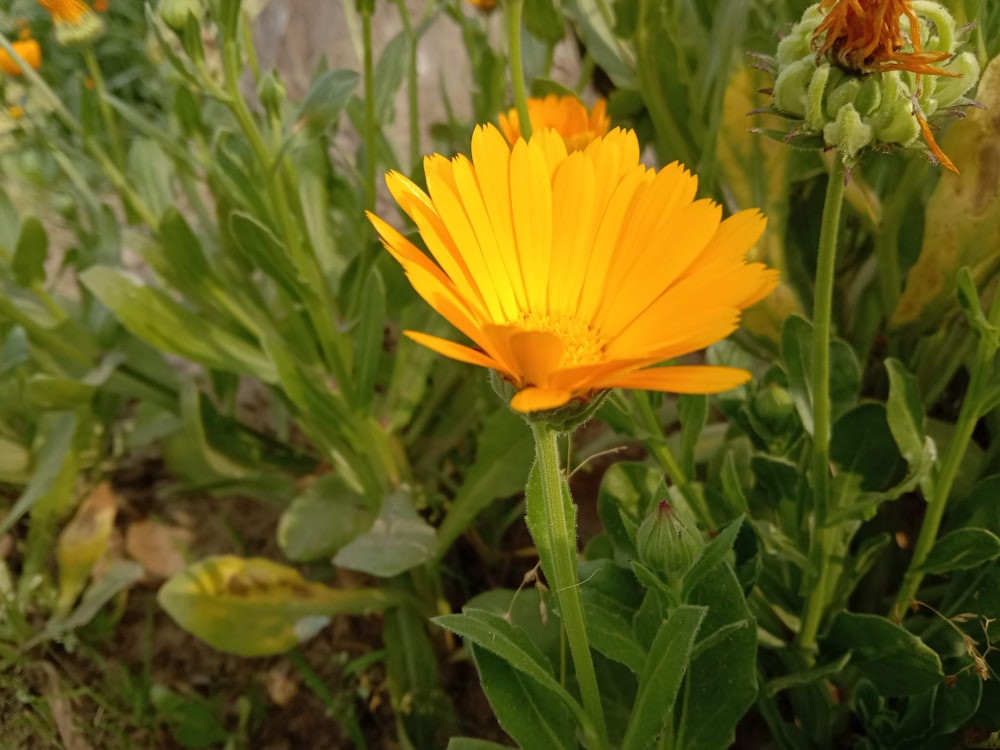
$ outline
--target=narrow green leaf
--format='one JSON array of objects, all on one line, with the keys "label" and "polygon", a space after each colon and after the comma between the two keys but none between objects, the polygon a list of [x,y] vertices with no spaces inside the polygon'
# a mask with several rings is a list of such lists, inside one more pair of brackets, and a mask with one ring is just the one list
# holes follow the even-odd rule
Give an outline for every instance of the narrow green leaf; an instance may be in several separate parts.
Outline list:
[{"label": "narrow green leaf", "polygon": [[[558,699],[533,680],[517,670],[500,657],[486,649],[473,644],[470,648],[480,675],[480,682],[501,727],[525,750],[575,750],[578,746],[574,737],[574,729],[568,712]],[[490,743],[486,743],[487,748],[501,747]],[[453,739],[447,747],[451,748],[456,744]]]},{"label": "narrow green leaf", "polygon": [[708,397],[701,394],[683,394],[678,398],[679,416],[681,427],[681,466],[686,477],[693,480],[695,476],[695,449],[707,421],[708,413]]},{"label": "narrow green leaf", "polygon": [[924,407],[921,401],[917,382],[914,376],[908,372],[903,364],[897,360],[889,358],[885,363],[890,383],[887,411],[888,423],[902,456],[910,466],[920,465],[924,452]]},{"label": "narrow green leaf", "polygon": [[312,83],[303,99],[296,117],[297,127],[303,128],[311,138],[316,138],[327,132],[337,120],[359,83],[361,75],[351,70],[334,70],[322,72]]},{"label": "narrow green leaf", "polygon": [[48,238],[45,228],[37,218],[32,216],[28,218],[23,222],[11,265],[17,283],[24,287],[31,287],[44,281],[45,277],[44,265],[48,251]]},{"label": "narrow green leaf", "polygon": [[376,267],[370,273],[364,287],[360,310],[360,318],[354,338],[356,353],[354,361],[354,381],[352,390],[356,408],[362,412],[367,412],[370,408],[375,395],[376,384],[385,354],[384,335],[387,311],[385,286],[379,271]]},{"label": "narrow green leaf", "polygon": [[157,142],[148,138],[133,136],[128,155],[127,176],[138,194],[151,210],[156,217],[160,217],[167,208],[173,206],[174,200],[171,178],[174,172],[174,163],[166,154]]},{"label": "narrow green leaf", "polygon": [[695,638],[708,610],[704,607],[683,605],[674,610],[660,628],[651,645],[647,663],[640,675],[638,692],[633,710],[621,746],[622,750],[643,750],[651,744],[665,725],[671,713],[690,660]]},{"label": "narrow green leaf", "polygon": [[409,42],[405,30],[395,35],[384,48],[375,66],[374,75],[375,102],[376,118],[379,123],[391,123],[393,119],[395,98],[405,77],[407,67],[409,47]]},{"label": "narrow green leaf", "polygon": [[924,563],[918,569],[921,573],[932,574],[941,574],[961,570],[969,570],[1000,557],[1000,537],[989,531],[979,528],[965,528],[953,531],[938,539]]},{"label": "narrow green leaf", "polygon": [[743,525],[744,517],[741,516],[728,524],[704,549],[684,578],[684,588],[686,592],[692,591],[704,577],[710,573],[720,565],[731,550]]}]

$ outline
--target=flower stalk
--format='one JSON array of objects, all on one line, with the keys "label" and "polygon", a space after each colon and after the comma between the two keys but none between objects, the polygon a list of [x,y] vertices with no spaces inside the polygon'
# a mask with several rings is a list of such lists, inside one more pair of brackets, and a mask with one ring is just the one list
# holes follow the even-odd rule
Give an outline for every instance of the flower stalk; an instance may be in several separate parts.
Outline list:
[{"label": "flower stalk", "polygon": [[845,189],[846,172],[842,160],[836,159],[828,182],[821,225],[814,297],[812,376],[814,434],[812,464],[813,496],[813,524],[810,557],[817,579],[808,596],[798,637],[798,645],[805,650],[813,649],[827,603],[832,573],[829,551],[831,532],[826,525],[830,510],[830,473],[829,469],[830,421],[831,409],[829,387],[830,367],[829,356],[832,322],[832,308],[837,239]]},{"label": "flower stalk", "polygon": [[576,519],[575,507],[561,469],[557,441],[558,433],[549,426],[539,422],[531,424],[536,450],[536,470],[539,474],[547,540],[535,540],[538,546],[548,545],[552,570],[544,570],[558,602],[562,624],[569,646],[585,711],[592,718],[597,735],[595,747],[608,748],[607,733],[599,690],[585,626],[583,606],[579,588]]},{"label": "flower stalk", "polygon": [[[979,419],[983,397],[993,371],[992,363],[997,351],[996,341],[981,333],[968,388],[934,490],[934,496],[930,498],[914,552],[891,612],[893,620],[900,621],[910,602],[916,594],[925,574],[921,569],[935,543],[953,485]],[[988,325],[995,330],[1000,326],[1000,293],[995,293],[988,314]]]},{"label": "flower stalk", "polygon": [[505,7],[508,37],[512,88],[514,101],[517,112],[522,137],[527,140],[531,137],[532,127],[528,107],[521,46],[521,22],[523,11],[524,0],[507,0]]}]

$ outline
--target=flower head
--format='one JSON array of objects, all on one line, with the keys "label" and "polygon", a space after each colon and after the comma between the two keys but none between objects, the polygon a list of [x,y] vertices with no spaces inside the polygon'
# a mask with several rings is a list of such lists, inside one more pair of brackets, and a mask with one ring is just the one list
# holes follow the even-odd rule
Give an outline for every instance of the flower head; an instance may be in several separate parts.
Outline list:
[{"label": "flower head", "polygon": [[91,43],[97,39],[103,32],[103,22],[91,6],[81,0],[37,0],[38,4],[48,11],[55,25],[57,41],[64,46],[72,46]]},{"label": "flower head", "polygon": [[[554,128],[565,140],[569,151],[583,149],[594,140],[606,134],[610,126],[610,121],[606,111],[606,102],[602,99],[597,101],[590,111],[577,98],[570,96],[559,97],[553,94],[542,98],[530,98],[527,103],[529,116],[533,130]],[[499,124],[508,142],[512,145],[522,136],[517,110],[511,108],[508,113],[499,115]]]},{"label": "flower head", "polygon": [[[13,50],[32,68],[37,70],[41,64],[42,55],[39,43],[28,35],[12,43]],[[6,50],[0,50],[0,71],[11,76],[20,76],[23,72],[18,64]]]},{"label": "flower head", "polygon": [[474,343],[472,347],[410,330],[410,338],[450,358],[493,369],[515,389],[511,407],[522,413],[556,409],[575,399],[586,402],[615,386],[697,394],[725,391],[749,380],[749,373],[734,368],[702,366],[652,367],[668,360],[703,348],[729,335],[737,326],[741,310],[766,295],[777,284],[777,274],[758,263],[745,263],[745,256],[762,232],[766,221],[757,210],[743,211],[723,221],[720,207],[710,200],[694,200],[698,180],[676,162],[657,172],[640,164],[638,140],[633,132],[616,129],[574,153],[555,130],[538,130],[527,143],[521,138],[511,146],[493,125],[478,126],[472,138],[471,158],[434,155],[425,159],[427,194],[400,173],[389,172],[386,184],[404,212],[415,222],[433,260],[379,217],[368,214],[386,247],[401,264],[418,294]]},{"label": "flower head", "polygon": [[481,10],[489,12],[495,9],[497,5],[497,0],[466,0],[467,3]]},{"label": "flower head", "polygon": [[844,162],[853,163],[864,147],[897,145],[925,149],[933,160],[955,171],[954,165],[937,145],[929,121],[935,114],[968,104],[965,94],[975,85],[980,69],[975,54],[956,52],[961,40],[953,18],[943,6],[929,0],[823,0],[807,9],[799,22],[779,45],[776,62],[777,76],[773,90],[775,108],[783,114],[802,118],[802,125],[789,136],[821,134],[824,145],[838,149]]}]

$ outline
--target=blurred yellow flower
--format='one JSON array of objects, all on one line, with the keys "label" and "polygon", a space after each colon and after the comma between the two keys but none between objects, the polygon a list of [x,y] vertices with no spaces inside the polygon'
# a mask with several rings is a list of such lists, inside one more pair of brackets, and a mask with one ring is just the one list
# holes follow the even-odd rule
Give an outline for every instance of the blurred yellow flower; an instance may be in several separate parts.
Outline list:
[{"label": "blurred yellow flower", "polygon": [[[31,67],[36,70],[40,67],[42,58],[41,47],[37,41],[28,37],[13,42],[12,46],[15,52]],[[15,60],[4,50],[0,50],[0,71],[11,76],[22,76],[22,70]]]},{"label": "blurred yellow flower", "polygon": [[[602,99],[598,100],[590,111],[574,96],[558,96],[553,94],[542,98],[530,98],[527,102],[529,116],[533,130],[550,128],[556,130],[565,140],[570,151],[582,149],[595,139],[607,134],[611,122],[606,111],[606,102]],[[500,113],[499,120],[500,127],[509,143],[513,145],[517,139],[521,137],[521,131],[517,110],[512,108],[506,115]]]},{"label": "blurred yellow flower", "polygon": [[695,200],[697,179],[676,162],[657,172],[642,165],[635,132],[616,129],[574,153],[556,130],[538,129],[529,141],[519,140],[510,146],[496,126],[477,127],[471,145],[472,158],[432,155],[424,163],[428,193],[399,173],[389,172],[386,182],[395,199],[416,224],[433,260],[379,217],[368,214],[387,248],[401,264],[418,294],[474,343],[474,348],[412,330],[406,335],[445,356],[495,370],[517,390],[510,405],[520,413],[555,409],[575,399],[587,401],[606,389],[620,387],[687,393],[718,393],[748,381],[750,373],[729,367],[652,365],[701,349],[729,335],[737,328],[741,310],[767,295],[779,280],[776,272],[744,258],[763,231],[766,219],[756,210],[743,211],[723,221],[720,206],[709,200]]}]

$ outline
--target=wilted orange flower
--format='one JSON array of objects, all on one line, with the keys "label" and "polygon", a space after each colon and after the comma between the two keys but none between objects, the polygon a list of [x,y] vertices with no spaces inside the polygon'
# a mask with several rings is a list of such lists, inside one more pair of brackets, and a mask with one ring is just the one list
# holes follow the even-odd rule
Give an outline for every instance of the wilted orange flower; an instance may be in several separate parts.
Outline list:
[{"label": "wilted orange flower", "polygon": [[777,273],[758,263],[745,263],[745,255],[763,231],[766,219],[756,210],[743,211],[723,221],[720,206],[709,200],[695,200],[697,179],[676,162],[657,172],[642,165],[635,132],[616,129],[574,153],[556,130],[538,129],[528,143],[520,138],[511,147],[497,128],[486,124],[475,129],[470,158],[432,155],[424,162],[428,193],[399,173],[389,172],[386,183],[398,204],[415,222],[433,260],[383,220],[368,213],[385,246],[401,264],[418,294],[474,343],[470,347],[416,331],[406,331],[410,338],[448,357],[495,370],[517,389],[510,406],[521,412],[555,409],[574,399],[588,400],[606,389],[618,387],[689,393],[723,392],[749,380],[749,372],[727,367],[653,365],[703,348],[729,335],[737,326],[741,310],[765,296],[777,284]]},{"label": "wilted orange flower", "polygon": [[[842,67],[861,74],[894,70],[906,70],[920,74],[956,76],[932,64],[949,58],[949,53],[922,51],[921,46],[920,22],[909,0],[820,0],[819,9],[827,14],[814,33],[813,42],[818,45],[817,58],[828,52],[833,60]],[[909,36],[903,34],[901,21],[904,15],[909,22]],[[908,44],[911,50],[904,51]]]},{"label": "wilted orange flower", "polygon": [[[28,36],[12,43],[13,49],[29,66],[36,70],[40,67],[42,57],[41,48],[38,42]],[[9,54],[6,50],[0,50],[0,71],[11,76],[20,76],[23,72],[21,68]]]},{"label": "wilted orange flower", "polygon": [[[610,121],[606,111],[606,102],[602,99],[598,100],[590,112],[577,98],[570,96],[559,97],[553,94],[543,98],[530,98],[527,102],[528,111],[532,129],[555,129],[565,140],[570,151],[584,148],[595,139],[606,134],[610,126]],[[506,115],[500,114],[499,119],[500,127],[509,143],[513,144],[522,136],[517,110],[512,108]]]},{"label": "wilted orange flower", "polygon": [[[909,0],[821,0],[818,7],[827,14],[814,32],[813,43],[817,50],[817,61],[825,52],[841,67],[859,74],[900,70],[921,74],[959,77],[959,73],[944,70],[934,64],[947,59],[950,55],[946,52],[923,51],[919,20]],[[918,110],[914,112],[922,134],[930,150],[945,167],[957,173],[956,167],[939,147],[926,120]],[[901,20],[905,16],[908,22],[910,32],[904,35]]]}]

